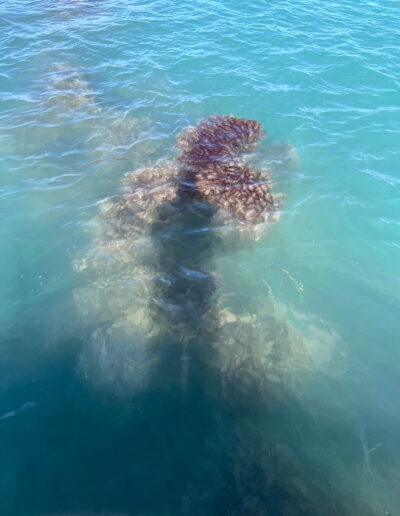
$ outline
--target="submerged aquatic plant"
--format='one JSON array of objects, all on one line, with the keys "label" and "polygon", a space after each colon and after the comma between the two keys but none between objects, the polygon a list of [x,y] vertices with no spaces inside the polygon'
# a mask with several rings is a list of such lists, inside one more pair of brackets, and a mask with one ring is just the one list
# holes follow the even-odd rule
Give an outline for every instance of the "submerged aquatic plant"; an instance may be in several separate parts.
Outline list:
[{"label": "submerged aquatic plant", "polygon": [[[76,289],[75,296],[80,312],[91,319],[94,325],[106,325],[108,330],[92,332],[90,349],[98,349],[94,342],[113,340],[112,348],[105,344],[100,346],[111,351],[104,354],[99,375],[103,382],[108,375],[112,381],[118,374],[114,358],[116,354],[121,359],[128,347],[124,344],[120,354],[116,353],[121,331],[135,335],[135,341],[147,342],[151,350],[151,360],[146,361],[147,375],[135,375],[134,391],[146,386],[145,376],[154,378],[149,369],[157,362],[158,341],[161,334],[178,335],[183,348],[194,337],[203,342],[219,341],[217,335],[226,322],[226,310],[218,300],[216,284],[211,264],[215,248],[221,240],[226,241],[226,231],[217,231],[216,222],[226,229],[233,223],[234,233],[237,237],[243,228],[249,229],[248,236],[253,237],[252,228],[267,220],[268,213],[277,208],[277,203],[270,192],[272,185],[243,161],[239,155],[256,144],[265,133],[257,121],[229,116],[215,116],[203,120],[194,128],[186,129],[178,139],[180,150],[178,161],[126,174],[122,194],[100,203],[100,213],[94,226],[97,232],[90,250],[74,262],[76,271],[93,271],[89,286]],[[92,363],[93,353],[84,352],[80,363],[86,375],[94,366],[87,367],[87,358]],[[125,362],[135,371],[138,360],[136,355],[127,353]],[[200,362],[204,346],[199,345]],[[217,216],[221,212],[225,213],[225,219]]]},{"label": "submerged aquatic plant", "polygon": [[[123,392],[120,371],[137,371],[131,384],[133,392],[143,391],[156,378],[155,367],[164,360],[165,342],[172,341],[170,358],[190,352],[192,360],[207,366],[208,376],[220,379],[232,396],[242,384],[240,378],[246,378],[244,392],[253,389],[259,390],[261,399],[272,397],[285,385],[284,374],[301,364],[303,369],[313,369],[308,357],[306,337],[295,331],[287,318],[278,316],[266,301],[258,302],[257,308],[233,309],[220,294],[222,283],[212,263],[216,248],[227,243],[225,227],[232,225],[236,237],[242,229],[266,225],[267,215],[278,208],[269,181],[261,180],[261,174],[245,164],[240,154],[255,145],[265,133],[257,121],[229,116],[214,116],[201,121],[196,127],[186,129],[177,140],[181,151],[177,161],[125,174],[122,193],[101,203],[96,223],[92,227],[98,232],[89,251],[75,261],[75,270],[90,272],[90,285],[75,289],[75,298],[81,313],[91,320],[91,328],[102,326],[102,330],[91,333],[90,353],[83,353],[80,364],[85,373],[96,377],[93,361],[99,346],[104,350],[98,376],[104,384],[117,378]],[[261,388],[268,377],[279,378],[280,389]],[[149,351],[140,355],[130,352],[128,343],[133,335],[133,346]],[[225,212],[225,221],[218,218],[219,212]]]},{"label": "submerged aquatic plant", "polygon": [[259,122],[243,118],[238,118],[228,115],[210,117],[200,122],[196,127],[188,129],[182,133],[178,140],[181,150],[179,161],[182,170],[186,173],[197,193],[200,197],[211,204],[224,209],[241,221],[256,224],[265,222],[267,214],[278,209],[279,203],[271,192],[273,185],[269,180],[271,176],[263,176],[260,171],[253,170],[251,166],[245,164],[239,155],[249,150],[266,134]]},{"label": "submerged aquatic plant", "polygon": [[[77,366],[86,379],[126,398],[132,398],[156,437],[171,435],[173,461],[181,465],[184,474],[180,488],[185,508],[182,514],[267,514],[320,515],[345,514],[326,493],[325,479],[313,473],[314,449],[298,452],[298,439],[307,445],[307,436],[294,436],[292,420],[286,416],[292,411],[313,429],[313,420],[308,414],[319,401],[320,391],[334,392],[334,399],[323,398],[324,407],[337,403],[336,379],[346,375],[346,356],[340,336],[326,323],[277,302],[268,283],[268,295],[256,296],[253,290],[249,292],[240,277],[228,277],[229,260],[237,260],[229,251],[219,270],[213,260],[221,242],[226,246],[226,232],[215,226],[219,213],[226,212],[224,223],[237,229],[262,226],[278,206],[270,184],[242,160],[240,154],[256,144],[264,133],[259,122],[227,116],[209,117],[181,134],[178,140],[180,151],[178,163],[159,162],[156,166],[125,174],[123,192],[100,203],[100,212],[91,228],[97,231],[88,252],[75,261],[75,270],[88,272],[87,284],[76,289],[74,294],[78,309],[86,320],[88,337],[81,351]],[[300,294],[303,286],[285,269],[278,268],[293,282]],[[325,478],[332,469],[327,459],[323,464]],[[364,510],[351,514],[369,514]],[[270,424],[283,419],[284,424]],[[166,415],[159,409],[166,406]]]}]

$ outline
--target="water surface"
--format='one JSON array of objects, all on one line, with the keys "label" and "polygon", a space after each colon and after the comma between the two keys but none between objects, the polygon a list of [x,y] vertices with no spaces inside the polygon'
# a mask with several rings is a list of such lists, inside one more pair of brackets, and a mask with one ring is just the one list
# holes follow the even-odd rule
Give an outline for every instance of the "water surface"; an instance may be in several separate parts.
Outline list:
[{"label": "water surface", "polygon": [[[0,505],[2,515],[31,515],[324,514],[379,515],[400,513],[399,312],[400,271],[399,150],[400,22],[397,2],[306,1],[218,2],[12,1],[1,5],[3,58],[0,70],[1,227],[0,466]],[[174,331],[167,333],[165,318],[152,315],[152,325],[163,328],[164,354],[152,370],[153,351],[142,345],[144,332],[123,317],[147,306],[150,296],[130,297],[130,282],[119,267],[82,273],[76,263],[91,252],[102,199],[119,197],[125,172],[173,162],[177,157],[176,139],[181,130],[217,112],[260,120],[268,134],[253,159],[273,172],[278,191],[287,195],[280,220],[256,241],[221,235],[204,212],[200,219],[184,217],[173,229],[158,221],[148,243],[156,249],[154,268],[141,276],[145,289],[157,289],[159,306],[181,305],[179,290],[191,285],[192,307],[198,317],[173,313]],[[232,353],[222,349],[229,339],[224,329],[209,339],[214,353],[203,358],[205,324],[200,317],[213,308],[235,327]],[[262,360],[272,357],[272,342],[278,349],[278,377],[266,376]],[[180,271],[177,287],[159,286],[173,267]],[[132,362],[143,364],[135,373],[128,367]],[[224,377],[230,379],[228,392],[222,388]]]}]

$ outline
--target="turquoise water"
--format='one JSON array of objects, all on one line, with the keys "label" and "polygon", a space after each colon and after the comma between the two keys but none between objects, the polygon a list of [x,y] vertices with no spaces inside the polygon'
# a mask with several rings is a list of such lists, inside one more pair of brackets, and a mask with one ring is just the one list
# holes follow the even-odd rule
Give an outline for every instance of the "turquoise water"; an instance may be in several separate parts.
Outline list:
[{"label": "turquoise water", "polygon": [[[1,135],[0,364],[0,513],[6,515],[340,515],[400,515],[400,354],[399,350],[400,188],[400,25],[397,1],[361,2],[314,0],[257,2],[83,1],[9,1],[1,5],[3,58],[0,70]],[[280,219],[257,240],[230,233],[226,238],[203,220],[200,228],[187,218],[176,229],[160,222],[144,255],[158,258],[152,271],[128,263],[128,273],[118,261],[104,268],[95,264],[86,274],[78,264],[93,252],[102,199],[119,199],[123,174],[177,159],[176,139],[183,129],[216,112],[259,120],[269,135],[252,158],[275,174],[276,190],[286,195]],[[173,267],[189,280],[195,319],[150,317],[145,310],[159,279]],[[198,335],[209,326],[202,318],[204,304],[225,317],[227,323],[207,340]],[[158,346],[156,367],[138,318],[151,325]],[[167,289],[155,301],[160,305],[183,303],[175,290]],[[129,289],[135,281],[143,283],[142,297]]]}]

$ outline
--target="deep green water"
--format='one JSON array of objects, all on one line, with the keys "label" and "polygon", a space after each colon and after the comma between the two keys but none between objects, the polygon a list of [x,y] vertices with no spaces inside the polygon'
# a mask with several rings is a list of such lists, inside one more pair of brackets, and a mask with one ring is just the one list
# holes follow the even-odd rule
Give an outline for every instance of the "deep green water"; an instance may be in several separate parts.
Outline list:
[{"label": "deep green water", "polygon": [[[0,514],[7,516],[54,515],[371,515],[400,514],[400,295],[400,90],[400,9],[397,1],[193,1],[9,1],[1,4],[0,125],[0,231]],[[216,279],[198,287],[192,274],[194,302],[238,315],[232,335],[234,351],[225,352],[226,333],[215,333],[212,361],[193,349],[206,346],[187,319],[168,333],[168,323],[153,317],[152,324],[163,328],[161,365],[147,374],[148,353],[137,325],[115,331],[125,315],[148,305],[151,296],[134,296],[118,264],[86,274],[77,272],[76,261],[90,253],[100,200],[120,195],[123,173],[177,158],[176,138],[183,129],[216,112],[260,120],[269,136],[257,149],[257,162],[273,171],[277,190],[287,195],[281,217],[259,240],[221,239],[214,227],[193,234],[189,218],[177,229],[164,226],[153,234],[159,277],[181,264]],[[280,357],[274,376],[262,360],[273,342]],[[177,292],[170,288],[158,304],[180,300]],[[132,262],[132,281],[143,278]],[[145,277],[146,289],[157,280]]]}]

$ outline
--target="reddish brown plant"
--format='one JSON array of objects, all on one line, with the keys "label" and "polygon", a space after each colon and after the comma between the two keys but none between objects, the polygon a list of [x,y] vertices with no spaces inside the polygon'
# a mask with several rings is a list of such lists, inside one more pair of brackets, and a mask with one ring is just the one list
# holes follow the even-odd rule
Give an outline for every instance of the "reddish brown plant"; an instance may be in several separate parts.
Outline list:
[{"label": "reddish brown plant", "polygon": [[211,116],[200,122],[196,127],[185,130],[177,140],[181,149],[179,161],[183,175],[188,178],[199,196],[209,203],[226,210],[243,222],[257,224],[265,221],[268,212],[276,211],[278,204],[271,192],[272,184],[269,180],[271,176],[262,176],[261,172],[253,170],[251,166],[245,164],[239,155],[249,150],[266,134],[260,123],[254,120],[239,118],[229,115]]}]

